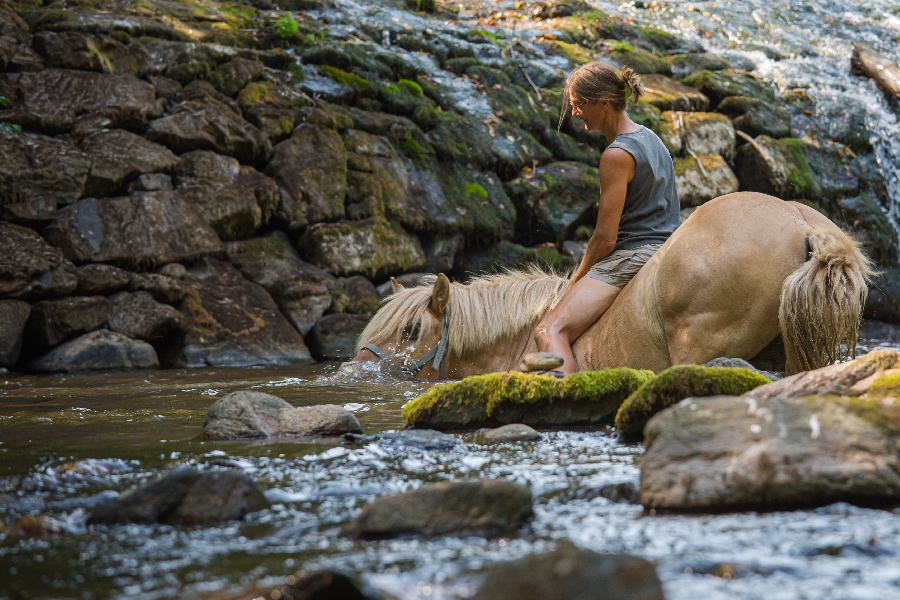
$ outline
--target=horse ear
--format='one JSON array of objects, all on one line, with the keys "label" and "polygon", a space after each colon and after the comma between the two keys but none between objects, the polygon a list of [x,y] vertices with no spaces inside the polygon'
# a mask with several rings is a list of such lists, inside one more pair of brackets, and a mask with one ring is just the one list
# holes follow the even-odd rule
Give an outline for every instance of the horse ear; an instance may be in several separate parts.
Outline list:
[{"label": "horse ear", "polygon": [[404,289],[403,285],[398,282],[394,277],[391,277],[390,280],[392,284],[393,289],[393,293],[396,294],[403,290]]},{"label": "horse ear", "polygon": [[442,318],[450,299],[450,283],[448,278],[442,273],[438,275],[433,288],[430,306],[433,312]]}]

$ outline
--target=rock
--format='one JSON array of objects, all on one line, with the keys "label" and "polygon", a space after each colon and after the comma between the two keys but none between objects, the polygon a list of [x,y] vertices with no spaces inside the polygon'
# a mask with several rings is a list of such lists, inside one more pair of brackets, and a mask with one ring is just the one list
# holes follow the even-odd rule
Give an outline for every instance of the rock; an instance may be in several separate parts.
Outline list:
[{"label": "rock", "polygon": [[750,74],[729,69],[716,71],[704,70],[683,79],[682,83],[700,90],[709,99],[711,108],[717,107],[725,98],[733,96],[745,96],[772,103],[776,100],[773,88],[757,78]]},{"label": "rock", "polygon": [[340,218],[344,213],[344,200],[347,193],[347,153],[340,136],[334,131],[321,129],[313,125],[303,124],[296,128],[290,138],[277,145],[270,163],[264,172],[275,180],[281,193],[281,203],[276,214],[292,230],[316,223]]},{"label": "rock", "polygon": [[833,222],[846,231],[850,232],[861,245],[865,253],[877,263],[880,269],[885,265],[890,264],[898,251],[897,231],[892,225],[887,215],[879,203],[869,191],[854,197],[842,198],[834,202]]},{"label": "rock", "polygon": [[647,422],[653,415],[686,398],[693,397],[726,395],[738,395],[771,382],[768,378],[753,370],[715,368],[696,365],[677,365],[662,372],[654,379],[638,389],[622,402],[615,417],[615,423],[618,435],[626,440],[639,440]]},{"label": "rock", "polygon": [[202,436],[206,439],[228,439],[270,437],[289,435],[309,436],[330,435],[341,435],[345,433],[363,433],[359,423],[351,413],[336,405],[322,405],[296,408],[280,398],[260,392],[237,391],[227,394],[211,405],[204,421]]},{"label": "rock", "polygon": [[181,84],[176,80],[157,75],[151,75],[146,78],[154,87],[156,91],[157,98],[162,98],[171,102],[174,101],[183,88]]},{"label": "rock", "polygon": [[900,268],[888,266],[880,268],[880,272],[873,279],[869,286],[869,294],[866,302],[864,314],[865,318],[877,319],[894,324],[900,324]]},{"label": "rock", "polygon": [[264,287],[272,296],[283,313],[302,336],[306,335],[332,304],[332,295],[329,287],[335,278],[321,269],[302,261],[284,234],[274,234],[268,236],[226,244],[226,252],[230,261],[249,280]]},{"label": "rock", "polygon": [[151,70],[151,58],[143,44],[135,43],[126,45],[107,35],[94,35],[77,32],[64,32],[40,31],[33,36],[32,48],[43,57],[46,66],[52,68],[73,69],[85,71],[96,71],[106,73],[130,74],[142,77]]},{"label": "rock", "polygon": [[454,271],[461,262],[461,255],[464,245],[464,238],[460,233],[452,236],[432,236],[427,241],[423,243],[423,249],[426,259],[425,268],[428,272],[437,273]]},{"label": "rock", "polygon": [[380,307],[381,303],[374,285],[367,278],[360,276],[354,276],[347,278],[344,282],[344,290],[349,300],[349,304],[346,312],[355,314],[372,316]]},{"label": "rock", "polygon": [[853,46],[851,63],[854,69],[873,79],[891,96],[895,98],[900,98],[900,68],[890,59],[876,52],[865,44],[858,43]]},{"label": "rock", "polygon": [[243,519],[247,514],[267,508],[268,504],[263,494],[247,475],[233,471],[217,471],[203,472],[193,469],[180,469],[171,472],[160,479],[140,488],[129,494],[109,501],[96,508],[87,519],[87,525],[111,525],[133,523],[147,524],[158,523],[179,526],[211,526],[223,522]]},{"label": "rock", "polygon": [[172,277],[158,273],[143,273],[132,275],[129,284],[129,291],[134,292],[146,291],[157,301],[167,304],[175,304],[183,300],[186,294],[186,287],[184,283]]},{"label": "rock", "polygon": [[510,533],[522,526],[532,515],[532,497],[529,487],[508,481],[483,479],[466,481],[451,481],[429,484],[415,490],[380,497],[367,506],[350,522],[342,528],[341,535],[357,539],[380,539],[412,534],[433,536],[465,532]]},{"label": "rock", "polygon": [[675,159],[674,164],[676,179],[676,187],[682,208],[699,206],[711,199],[738,191],[739,187],[738,179],[722,157],[718,155],[698,155]]},{"label": "rock", "polygon": [[728,69],[731,66],[727,60],[720,56],[708,53],[691,53],[673,55],[671,63],[673,75],[676,79],[683,79],[683,78],[703,70],[715,71]]},{"label": "rock", "polygon": [[644,77],[651,76],[645,74],[660,74],[659,77],[673,74],[668,60],[656,53],[633,46],[628,48],[618,48],[614,47],[603,52],[602,56],[614,64],[620,67],[626,66],[631,68],[637,73],[643,74]]},{"label": "rock", "polygon": [[413,447],[423,450],[448,450],[456,448],[461,442],[456,436],[431,430],[404,430],[402,431],[381,433],[373,436],[381,446]]},{"label": "rock", "polygon": [[183,155],[178,163],[175,182],[178,195],[190,204],[213,228],[222,240],[226,241],[250,237],[261,225],[266,224],[280,201],[278,188],[272,180],[249,166],[241,166],[236,159],[205,151],[193,151]]},{"label": "rock", "polygon": [[168,174],[162,173],[150,173],[140,175],[127,186],[127,194],[132,195],[139,192],[170,191],[174,190],[172,179]]},{"label": "rock", "polygon": [[48,197],[37,197],[27,201],[4,205],[0,205],[0,220],[7,221],[28,228],[38,230],[50,223],[58,206],[56,200]]},{"label": "rock", "polygon": [[201,43],[177,41],[153,41],[146,44],[153,61],[153,73],[164,75],[179,82],[183,85],[187,85],[194,80],[206,78],[214,67],[237,57],[240,50],[231,46]]},{"label": "rock", "polygon": [[475,439],[476,443],[487,445],[503,443],[526,442],[538,441],[542,438],[539,433],[529,426],[521,424],[509,424],[498,428],[492,429],[484,433],[478,435]]},{"label": "rock", "polygon": [[160,341],[166,336],[179,327],[182,319],[181,313],[171,306],[156,302],[148,292],[126,293],[112,299],[109,313],[108,326],[111,331],[123,334],[133,339],[155,342]]},{"label": "rock", "polygon": [[645,444],[647,448],[641,464],[641,503],[647,508],[689,511],[770,510],[818,506],[840,501],[869,503],[896,502],[900,497],[900,462],[889,433],[865,413],[868,407],[844,404],[824,398],[795,398],[771,397],[757,399],[720,396],[700,399],[691,398],[656,415],[646,426]]},{"label": "rock", "polygon": [[33,538],[43,538],[57,536],[64,532],[64,528],[60,522],[52,518],[40,515],[23,517],[19,519],[5,531],[5,534],[11,536]]},{"label": "rock", "polygon": [[373,278],[380,278],[392,274],[418,270],[424,266],[425,258],[418,238],[405,232],[400,226],[381,219],[367,219],[362,221],[342,221],[338,223],[320,223],[309,228],[298,243],[298,248],[311,263],[335,275],[342,276],[361,274]]},{"label": "rock", "polygon": [[558,162],[537,168],[532,175],[516,179],[506,184],[506,190],[515,205],[518,218],[516,222],[516,238],[526,244],[534,244],[550,240],[560,243],[566,239],[570,239],[579,225],[595,223],[600,191],[599,176],[596,168],[573,162]]},{"label": "rock", "polygon": [[742,191],[755,191],[772,195],[786,199],[801,198],[816,200],[822,197],[822,188],[817,176],[810,168],[803,155],[804,141],[787,137],[778,141],[763,135],[756,138],[753,144],[747,143],[738,149],[735,159],[735,171]]},{"label": "rock", "polygon": [[172,172],[178,162],[178,158],[165,147],[151,142],[135,134],[122,130],[103,130],[82,141],[81,148],[91,160],[91,167],[85,188],[85,195],[100,197],[113,195],[129,182],[144,173],[163,172]]},{"label": "rock", "polygon": [[753,137],[766,135],[777,139],[790,136],[792,131],[792,122],[790,113],[782,107],[767,101],[747,96],[730,96],[723,99],[716,108],[717,111],[731,118],[734,128]]},{"label": "rock", "polygon": [[331,314],[321,318],[310,331],[308,341],[310,349],[314,356],[321,359],[351,359],[356,353],[356,342],[369,320],[370,315],[344,314]]},{"label": "rock", "polygon": [[684,85],[675,80],[663,75],[645,75],[641,77],[645,94],[641,101],[656,107],[661,110],[697,111],[702,112],[708,109],[710,102],[708,97],[696,89],[697,86]]},{"label": "rock", "polygon": [[719,155],[728,162],[733,161],[735,150],[735,131],[731,122],[726,116],[716,113],[696,113],[676,113],[675,119],[677,119],[681,128],[681,136],[683,145],[686,152],[692,152],[699,155]]},{"label": "rock", "polygon": [[184,300],[178,308],[184,316],[181,327],[184,334],[183,345],[169,360],[176,366],[196,367],[205,366],[243,366],[277,364],[300,364],[312,362],[310,354],[300,335],[279,311],[274,301],[264,288],[247,280],[230,264],[207,258],[204,264],[206,272],[197,271],[198,280],[191,283]]},{"label": "rock", "polygon": [[183,101],[172,108],[169,115],[151,122],[146,134],[147,139],[165,145],[176,153],[181,154],[195,150],[207,150],[235,158],[243,164],[262,166],[271,154],[271,144],[266,136],[255,127],[246,121],[231,107],[205,92],[201,98]]},{"label": "rock", "polygon": [[34,304],[31,309],[31,315],[26,327],[27,343],[28,348],[43,351],[66,340],[95,330],[106,324],[109,313],[109,302],[102,296],[75,296],[56,300],[46,300]]},{"label": "rock", "polygon": [[279,598],[293,598],[299,600],[373,600],[372,596],[364,594],[356,585],[351,578],[344,574],[330,570],[321,569],[302,573],[297,576],[289,576],[286,584],[269,593],[262,593],[258,595],[265,598],[276,594],[280,594]]},{"label": "rock", "polygon": [[220,65],[209,75],[209,81],[221,92],[227,96],[234,97],[248,84],[263,74],[264,66],[261,62],[240,58],[236,58],[229,62]]},{"label": "rock", "polygon": [[0,298],[27,299],[38,299],[65,296],[74,291],[78,284],[75,266],[65,258],[60,250],[49,245],[33,231],[11,224],[0,222]]},{"label": "rock", "polygon": [[31,309],[27,303],[19,300],[0,300],[0,367],[13,367],[18,360],[22,348],[23,334]]},{"label": "rock", "polygon": [[127,197],[112,198],[100,200],[88,198],[58,211],[56,219],[43,232],[46,238],[72,260],[83,262],[112,262],[122,267],[138,270],[142,267],[171,262],[196,260],[201,257],[221,253],[222,245],[214,230],[191,208],[173,192],[149,192]]},{"label": "rock", "polygon": [[0,120],[18,124],[28,129],[48,134],[64,133],[71,129],[78,117],[85,114],[100,115],[109,119],[113,127],[119,127],[130,130],[140,130],[158,111],[155,90],[150,84],[130,75],[121,75],[58,69],[48,69],[31,73],[7,74],[0,76],[0,92],[8,98],[16,98],[18,102],[11,108],[0,111]]},{"label": "rock", "polygon": [[[408,273],[393,277],[402,287],[417,287],[424,284],[423,279],[427,275],[424,273]],[[379,299],[383,299],[390,295],[394,294],[393,282],[390,280],[376,287],[376,291],[378,295]]]},{"label": "rock", "polygon": [[558,273],[565,273],[574,266],[574,262],[570,256],[561,254],[555,244],[544,244],[531,248],[527,248],[523,246],[505,241],[501,241],[491,246],[466,249],[461,271],[465,273],[474,275],[501,272],[505,269],[519,269],[526,268],[530,264],[535,264],[544,269],[550,269]]},{"label": "rock", "polygon": [[100,329],[64,343],[43,356],[30,363],[28,369],[32,371],[55,373],[77,371],[131,369],[155,369],[160,365],[154,348],[145,342],[133,340],[123,335]]},{"label": "rock", "polygon": [[529,371],[543,371],[555,369],[563,365],[564,359],[558,355],[548,352],[532,352],[524,356],[524,361],[525,370]]},{"label": "rock", "polygon": [[66,142],[41,135],[24,133],[14,134],[0,132],[0,206],[37,201],[66,204],[75,201],[82,196],[92,161],[75,146]]},{"label": "rock", "polygon": [[613,600],[664,600],[662,586],[653,563],[645,559],[627,555],[602,554],[579,548],[566,540],[562,540],[555,551],[528,555],[513,562],[502,564],[489,570],[481,588],[472,596],[473,600],[567,600],[572,599]]},{"label": "rock", "polygon": [[495,427],[512,423],[519,423],[540,427],[571,425],[591,425],[609,423],[622,402],[636,390],[653,378],[653,373],[625,368],[615,368],[596,372],[584,371],[559,379],[548,376],[514,372],[498,373],[468,377],[458,382],[439,385],[405,405],[401,414],[409,427],[437,429],[442,431]]}]

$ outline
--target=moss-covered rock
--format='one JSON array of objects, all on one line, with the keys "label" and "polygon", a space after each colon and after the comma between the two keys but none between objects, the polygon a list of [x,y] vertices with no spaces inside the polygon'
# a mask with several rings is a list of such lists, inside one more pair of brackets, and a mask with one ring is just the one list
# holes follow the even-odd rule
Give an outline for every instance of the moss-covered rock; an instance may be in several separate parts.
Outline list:
[{"label": "moss-covered rock", "polygon": [[786,109],[771,102],[747,96],[730,96],[723,99],[715,110],[731,118],[734,128],[753,137],[765,135],[775,138],[790,137],[792,129],[791,115]]},{"label": "moss-covered rock", "polygon": [[642,77],[645,94],[641,101],[654,106],[661,110],[700,111],[706,111],[709,106],[709,98],[693,87],[684,84],[663,75],[646,75]]},{"label": "moss-covered rock", "polygon": [[871,257],[878,265],[886,265],[892,263],[896,258],[898,251],[897,231],[891,224],[885,212],[871,193],[866,192],[858,196],[836,200],[832,212],[835,223],[851,233],[862,245],[867,255]]},{"label": "moss-covered rock", "polygon": [[344,72],[358,72],[374,74],[378,78],[394,79],[396,75],[391,67],[381,60],[384,56],[379,47],[373,44],[319,44],[305,51],[301,55],[302,63],[336,68]]},{"label": "moss-covered rock", "polygon": [[264,66],[261,62],[240,58],[236,58],[229,62],[218,66],[209,76],[209,80],[215,88],[227,96],[234,97],[248,84],[262,75]]},{"label": "moss-covered rock", "polygon": [[409,117],[424,130],[430,130],[437,125],[441,117],[440,110],[432,99],[424,96],[422,87],[414,81],[402,79],[399,82],[382,87],[379,92],[379,98],[382,103],[382,107],[388,112]]},{"label": "moss-covered rock", "polygon": [[629,41],[614,41],[601,53],[606,59],[620,67],[628,67],[641,74],[657,74],[669,76],[673,73],[670,63],[662,56],[654,52],[634,46]]},{"label": "moss-covered rock", "polygon": [[553,157],[559,160],[580,162],[594,167],[599,164],[601,152],[591,145],[578,141],[568,134],[546,126],[542,131],[537,132],[536,136],[540,143],[552,153]]},{"label": "moss-covered rock", "polygon": [[676,181],[676,187],[682,208],[699,206],[713,198],[738,191],[739,187],[738,180],[723,158],[716,154],[698,154],[674,160],[674,166]]},{"label": "moss-covered rock", "polygon": [[822,188],[817,175],[810,166],[805,156],[805,148],[808,142],[794,138],[787,138],[776,140],[764,135],[756,138],[755,144],[745,144],[739,147],[735,159],[735,172],[740,183],[741,190],[765,193],[786,199],[804,199],[814,201],[822,199]]},{"label": "moss-covered rock", "polygon": [[686,398],[693,397],[724,395],[739,395],[761,385],[771,383],[769,379],[758,373],[748,369],[718,368],[693,365],[678,365],[665,370],[654,379],[630,395],[622,404],[615,417],[615,423],[619,437],[632,440],[641,438],[646,423],[653,415]]},{"label": "moss-covered rock", "polygon": [[500,426],[511,423],[521,423],[538,427],[607,424],[616,409],[626,397],[653,378],[653,372],[622,368],[592,372],[587,371],[574,374],[560,380],[553,377],[514,372],[498,373],[469,377],[457,382],[438,385],[425,394],[407,404],[401,412],[409,427],[427,428],[441,430],[458,430]]},{"label": "moss-covered rock", "polygon": [[723,115],[717,113],[694,112],[680,115],[680,122],[683,126],[682,137],[684,145],[686,151],[691,151],[697,154],[718,155],[729,162],[734,159],[735,147],[735,130],[729,119]]},{"label": "moss-covered rock", "polygon": [[476,169],[489,169],[494,161],[492,150],[493,142],[487,125],[469,118],[453,113],[443,113],[437,126],[427,136],[436,153],[437,157],[443,160],[469,165]]},{"label": "moss-covered rock", "polygon": [[533,264],[558,273],[565,273],[574,268],[574,261],[570,256],[560,253],[555,244],[544,244],[530,248],[503,240],[493,245],[466,249],[462,267],[463,274],[472,274],[499,273],[509,269],[523,269]]},{"label": "moss-covered rock", "polygon": [[771,87],[750,74],[729,69],[720,71],[704,70],[682,79],[682,83],[698,89],[708,97],[713,107],[717,107],[719,103],[727,97],[736,96],[745,96],[771,103],[775,101],[775,93]]},{"label": "moss-covered rock", "polygon": [[720,56],[714,54],[690,52],[690,53],[671,55],[671,64],[673,76],[679,79],[686,77],[703,70],[714,71],[726,70],[731,66],[727,60]]}]

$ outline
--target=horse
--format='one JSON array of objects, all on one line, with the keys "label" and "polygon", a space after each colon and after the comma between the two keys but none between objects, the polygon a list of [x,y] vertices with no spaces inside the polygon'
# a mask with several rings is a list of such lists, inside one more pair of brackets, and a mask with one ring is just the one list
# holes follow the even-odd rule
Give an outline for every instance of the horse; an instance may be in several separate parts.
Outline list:
[{"label": "horse", "polygon": [[[802,204],[752,192],[739,192],[715,198],[696,209],[620,293],[608,311],[572,344],[579,371],[624,366],[658,372],[677,364],[703,364],[719,356],[752,360],[764,350],[783,343],[783,370],[789,374],[818,368],[855,354],[858,332],[873,267],[856,242],[820,212]],[[422,379],[454,379],[491,372],[515,370],[525,354],[536,350],[532,329],[566,292],[567,278],[535,269],[476,277],[466,284],[453,283],[443,274],[431,277],[424,286],[404,288],[394,281],[394,294],[388,297],[361,334],[353,361],[385,360]]]}]

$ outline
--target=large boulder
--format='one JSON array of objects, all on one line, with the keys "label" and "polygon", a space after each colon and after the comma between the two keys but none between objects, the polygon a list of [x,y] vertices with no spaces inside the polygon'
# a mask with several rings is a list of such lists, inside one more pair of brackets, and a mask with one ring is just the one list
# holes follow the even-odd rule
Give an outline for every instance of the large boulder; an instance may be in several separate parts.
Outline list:
[{"label": "large boulder", "polygon": [[32,48],[44,58],[44,62],[47,67],[122,74],[131,74],[141,77],[147,74],[151,68],[151,58],[145,47],[138,43],[125,44],[108,35],[83,33],[74,31],[65,32],[40,31],[32,39]]},{"label": "large boulder", "polygon": [[50,245],[33,231],[0,221],[0,298],[29,299],[51,298],[65,296],[74,291],[78,284],[77,272],[75,266],[65,258],[60,250]]},{"label": "large boulder", "polygon": [[222,240],[226,241],[248,237],[268,221],[279,202],[278,188],[272,180],[250,166],[241,166],[237,159],[207,151],[199,150],[184,154],[177,165],[175,182],[177,194],[190,204],[213,228]]},{"label": "large boulder", "polygon": [[674,165],[677,192],[682,208],[696,207],[716,197],[739,191],[738,179],[723,158],[717,154],[697,154],[692,156],[676,159]]},{"label": "large boulder", "polygon": [[360,274],[373,278],[382,278],[388,275],[419,270],[425,265],[425,256],[417,237],[406,232],[398,225],[381,219],[374,218],[361,221],[344,221],[336,223],[321,223],[309,228],[298,243],[298,248],[310,262],[335,275],[344,276]]},{"label": "large boulder", "polygon": [[221,92],[227,96],[234,97],[248,84],[263,74],[264,66],[261,62],[242,58],[236,58],[228,62],[220,65],[208,76],[209,81]]},{"label": "large boulder", "polygon": [[192,469],[181,469],[170,473],[162,478],[136,490],[127,495],[107,501],[93,510],[86,522],[90,525],[109,525],[133,523],[149,524],[158,523],[181,526],[209,526],[232,520],[241,520],[249,513],[264,509],[269,506],[262,492],[246,474],[233,471],[220,471],[202,472]]},{"label": "large boulder", "polygon": [[181,276],[171,276],[161,273],[139,273],[131,275],[128,288],[132,292],[147,291],[156,301],[168,304],[176,304],[184,299],[187,289],[185,284],[180,280]]},{"label": "large boulder", "polygon": [[411,534],[430,535],[441,535],[465,532],[486,532],[492,534],[512,533],[520,527],[533,515],[531,490],[526,486],[508,481],[483,479],[467,481],[449,481],[431,484],[406,492],[380,497],[367,506],[350,522],[342,528],[342,535],[359,539],[379,539]]},{"label": "large boulder", "polygon": [[32,306],[31,315],[26,328],[28,349],[45,350],[66,340],[89,332],[99,328],[106,324],[109,314],[109,302],[102,296],[75,296],[67,298],[41,301]]},{"label": "large boulder", "polygon": [[568,254],[562,254],[554,244],[543,244],[530,248],[503,240],[495,244],[481,247],[469,248],[465,250],[461,269],[464,273],[473,275],[502,272],[506,269],[519,269],[524,268],[531,264],[563,274],[575,266],[573,259]]},{"label": "large boulder", "polygon": [[83,195],[92,160],[71,143],[41,135],[25,133],[13,134],[0,132],[0,205],[6,205],[41,200],[51,201],[54,210],[56,202],[64,204],[76,201]]},{"label": "large boulder", "polygon": [[665,122],[672,123],[679,138],[680,145],[686,154],[692,153],[700,155],[718,155],[729,162],[734,158],[736,137],[735,130],[731,122],[726,116],[716,113],[704,113],[700,112],[688,113],[669,111],[662,114]]},{"label": "large boulder", "polygon": [[716,110],[730,118],[735,129],[743,132],[753,137],[764,135],[778,139],[784,137],[790,136],[792,132],[792,121],[790,113],[784,108],[771,102],[747,96],[729,96],[720,102]]},{"label": "large boulder", "polygon": [[158,357],[153,347],[145,342],[133,340],[123,335],[105,330],[99,330],[84,335],[64,343],[28,365],[29,370],[43,372],[58,372],[131,369],[154,369],[159,367]]},{"label": "large boulder", "polygon": [[751,74],[728,69],[729,70],[706,70],[700,71],[683,79],[682,83],[700,90],[709,100],[713,109],[726,98],[734,96],[744,96],[768,102],[775,102],[774,88]]},{"label": "large boulder", "polygon": [[272,296],[283,313],[300,333],[305,336],[330,307],[333,299],[330,289],[334,284],[335,278],[324,270],[302,261],[284,234],[273,234],[264,237],[226,243],[226,252],[229,260],[249,280],[264,287]]},{"label": "large boulder", "polygon": [[227,394],[211,405],[204,420],[202,436],[207,439],[232,439],[287,436],[333,436],[348,433],[362,433],[362,428],[353,414],[336,405],[322,405],[303,407],[295,407],[278,397],[259,392],[238,391]]},{"label": "large boulder", "polygon": [[657,74],[641,76],[641,80],[643,84],[645,95],[640,100],[664,111],[670,110],[689,111],[705,111],[709,107],[710,99],[695,88],[681,83],[664,75]]},{"label": "large boulder", "polygon": [[355,355],[356,343],[370,318],[368,315],[348,314],[331,314],[320,319],[311,330],[308,337],[308,343],[311,351],[316,358],[325,359],[341,359],[348,360]]},{"label": "large boulder", "polygon": [[348,575],[330,570],[322,569],[302,573],[297,576],[289,576],[284,584],[269,593],[262,592],[258,594],[254,592],[253,597],[270,597],[277,592],[280,598],[289,598],[315,600],[373,600],[373,596],[363,593]]},{"label": "large boulder", "polygon": [[124,130],[102,130],[81,142],[81,148],[91,160],[91,166],[84,192],[86,196],[103,197],[112,195],[121,190],[129,182],[142,174],[158,172],[172,172],[178,162],[178,157],[165,147],[147,140],[142,137]]},{"label": "large boulder", "polygon": [[741,190],[761,192],[786,199],[802,198],[812,200],[819,200],[822,196],[822,188],[818,176],[810,167],[803,153],[806,142],[798,139],[788,138],[777,140],[761,134],[751,143],[744,144],[738,148],[735,159],[735,173],[739,181]]},{"label": "large boulder", "polygon": [[131,196],[98,200],[93,198],[82,200],[59,211],[55,220],[43,232],[46,238],[72,260],[83,262],[112,262],[122,267],[138,270],[144,267],[171,262],[195,260],[204,256],[222,253],[222,244],[215,232],[198,213],[172,192],[147,192]]},{"label": "large boulder", "polygon": [[247,280],[230,264],[208,259],[196,271],[197,279],[191,283],[184,300],[178,307],[184,316],[181,326],[184,335],[181,348],[169,359],[175,366],[199,367],[204,366],[243,366],[273,364],[299,364],[312,362],[312,358],[299,333],[282,315],[274,301],[264,288]]},{"label": "large boulder", "polygon": [[276,214],[291,229],[297,229],[316,223],[335,219],[344,216],[344,200],[347,193],[347,153],[341,138],[336,132],[308,124],[304,124],[297,127],[289,139],[282,142],[275,147],[272,159],[265,171],[267,175],[273,177],[280,189],[281,203]]},{"label": "large boulder", "polygon": [[124,293],[111,298],[108,320],[108,326],[111,331],[123,334],[133,339],[155,342],[159,342],[169,334],[178,328],[182,319],[181,313],[171,306],[156,302],[148,292],[143,291],[132,293]]},{"label": "large boulder", "polygon": [[0,300],[0,367],[13,367],[18,360],[22,347],[24,329],[30,314],[30,306],[25,302],[18,300]]},{"label": "large boulder", "polygon": [[58,69],[47,69],[42,71],[1,75],[0,80],[0,94],[17,100],[11,108],[0,110],[0,120],[18,124],[28,129],[49,134],[65,133],[70,130],[81,115],[102,116],[108,118],[112,126],[139,131],[158,111],[155,91],[152,85],[133,76]]}]

